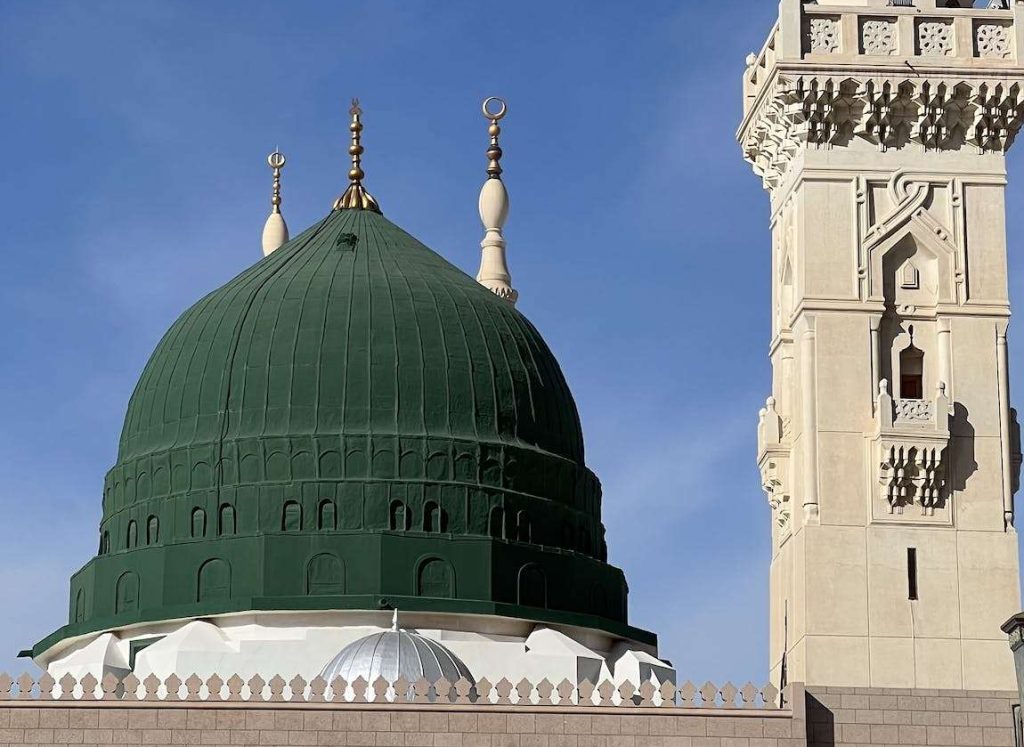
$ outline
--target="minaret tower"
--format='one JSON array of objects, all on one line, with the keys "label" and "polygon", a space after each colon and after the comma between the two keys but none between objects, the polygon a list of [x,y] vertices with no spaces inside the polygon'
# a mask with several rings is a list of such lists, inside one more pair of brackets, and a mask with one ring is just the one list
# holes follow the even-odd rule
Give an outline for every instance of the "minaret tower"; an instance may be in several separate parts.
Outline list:
[{"label": "minaret tower", "polygon": [[1006,336],[1009,317],[1005,223],[1006,154],[1021,126],[1024,103],[1024,0],[975,3],[970,0],[781,0],[779,21],[744,73],[744,117],[738,139],[771,197],[772,261],[772,392],[759,418],[759,467],[772,510],[771,663],[773,678],[816,685],[959,689],[1014,689],[1013,669],[999,625],[1021,607],[1013,499],[1020,465],[1018,429],[1009,401]]}]

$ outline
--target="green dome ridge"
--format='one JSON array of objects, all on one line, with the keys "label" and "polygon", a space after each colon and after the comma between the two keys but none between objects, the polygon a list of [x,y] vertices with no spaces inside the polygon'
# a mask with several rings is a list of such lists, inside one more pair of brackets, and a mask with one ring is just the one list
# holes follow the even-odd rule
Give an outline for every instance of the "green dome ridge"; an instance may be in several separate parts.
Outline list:
[{"label": "green dome ridge", "polygon": [[129,401],[116,464],[105,478],[99,554],[72,578],[70,623],[36,646],[39,651],[67,637],[128,624],[252,610],[401,609],[489,614],[597,628],[636,640],[652,641],[654,636],[627,626],[626,583],[621,571],[607,564],[599,480],[586,468],[578,411],[557,361],[534,326],[510,305],[376,212],[338,209],[187,310],[162,338]]}]

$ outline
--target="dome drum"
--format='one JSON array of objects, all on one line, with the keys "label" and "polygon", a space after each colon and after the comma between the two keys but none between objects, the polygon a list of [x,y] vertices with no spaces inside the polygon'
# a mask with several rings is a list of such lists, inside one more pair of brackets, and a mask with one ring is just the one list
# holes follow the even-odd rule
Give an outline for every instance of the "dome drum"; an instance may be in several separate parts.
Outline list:
[{"label": "dome drum", "polygon": [[654,635],[628,626],[623,572],[607,563],[599,481],[584,463],[583,438],[575,403],[555,358],[531,323],[510,305],[373,211],[338,210],[187,310],[164,336],[143,372],[127,409],[117,462],[105,479],[98,554],[72,579],[69,624],[35,646],[36,656],[67,638],[140,624],[251,611],[403,610],[502,617],[598,630],[616,637],[654,644]]}]

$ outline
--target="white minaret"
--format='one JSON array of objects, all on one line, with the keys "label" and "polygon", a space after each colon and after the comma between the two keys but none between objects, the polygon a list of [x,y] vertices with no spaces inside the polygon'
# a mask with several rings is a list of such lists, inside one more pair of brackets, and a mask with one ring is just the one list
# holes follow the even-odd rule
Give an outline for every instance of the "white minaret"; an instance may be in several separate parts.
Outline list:
[{"label": "white minaret", "polygon": [[262,239],[262,248],[264,256],[267,256],[289,240],[288,228],[280,209],[281,201],[281,172],[286,162],[285,155],[276,150],[268,156],[267,161],[273,171],[272,211],[268,217],[263,230]]},{"label": "white minaret", "polygon": [[[488,178],[482,187],[479,199],[479,214],[485,230],[485,236],[481,243],[482,253],[480,269],[477,276],[478,281],[497,295],[513,304],[518,300],[518,292],[511,287],[511,278],[506,259],[506,243],[502,232],[509,213],[509,197],[501,178],[502,169],[500,163],[502,152],[498,140],[501,130],[498,122],[507,114],[507,106],[503,100],[491,96],[483,102],[482,109],[485,117],[490,120],[489,133],[491,141],[487,153],[489,159]],[[495,103],[498,107],[496,111],[490,111]]]},{"label": "white minaret", "polygon": [[1024,109],[1024,0],[978,8],[970,0],[893,2],[878,0],[781,0],[779,20],[760,53],[750,56],[744,78],[745,116],[738,135],[745,153],[770,194],[772,238],[772,388],[759,427],[759,467],[772,509],[771,662],[773,678],[822,686],[1014,690],[1013,664],[999,625],[1021,608],[1014,501],[1020,462],[1018,428],[1009,401],[1006,337],[1009,317],[1005,223],[1006,154],[1021,126]]}]

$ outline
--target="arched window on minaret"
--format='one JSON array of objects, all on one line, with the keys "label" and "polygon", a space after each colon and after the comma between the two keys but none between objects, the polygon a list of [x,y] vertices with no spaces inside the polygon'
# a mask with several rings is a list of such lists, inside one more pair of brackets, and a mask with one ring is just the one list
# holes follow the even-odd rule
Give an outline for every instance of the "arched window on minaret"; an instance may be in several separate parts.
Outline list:
[{"label": "arched window on minaret", "polygon": [[924,398],[923,374],[924,370],[924,353],[912,344],[900,352],[900,381],[899,398],[919,400]]}]

